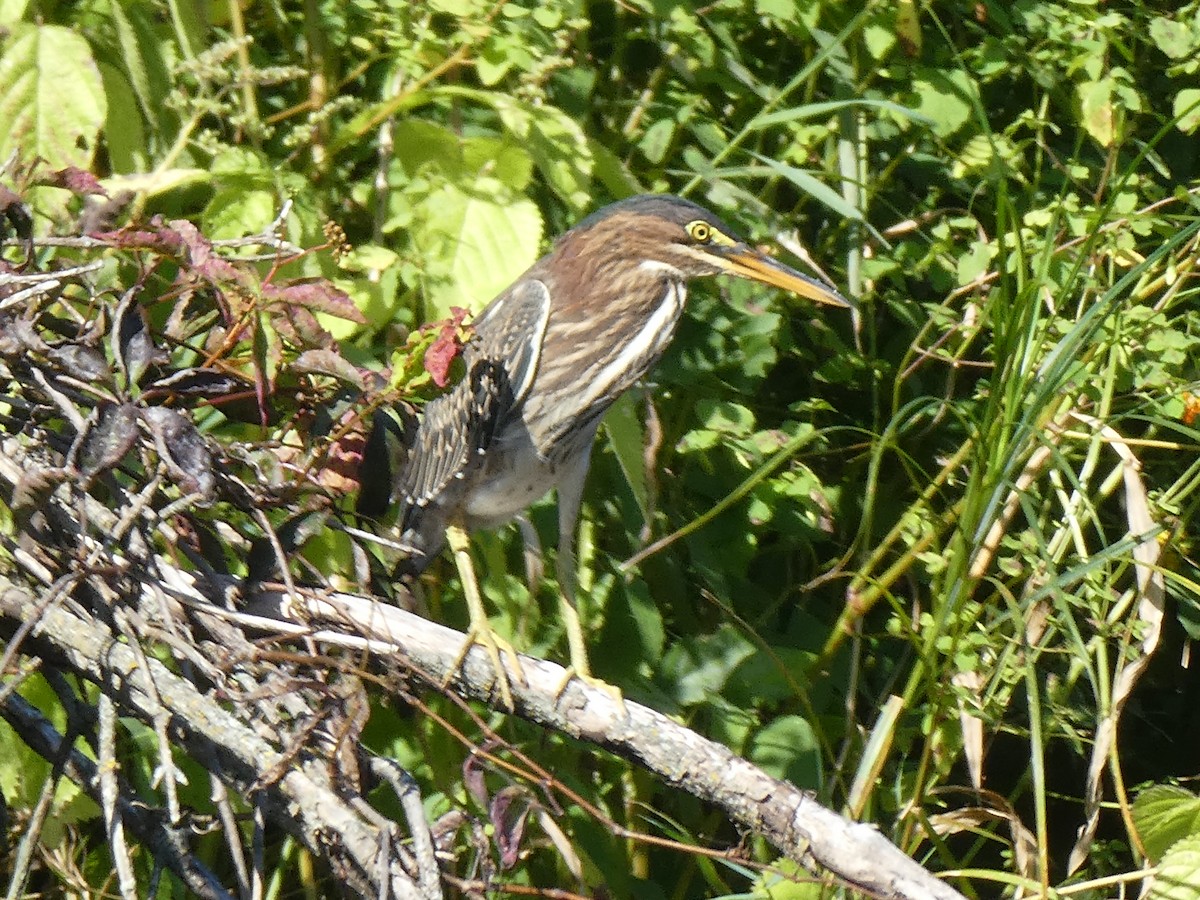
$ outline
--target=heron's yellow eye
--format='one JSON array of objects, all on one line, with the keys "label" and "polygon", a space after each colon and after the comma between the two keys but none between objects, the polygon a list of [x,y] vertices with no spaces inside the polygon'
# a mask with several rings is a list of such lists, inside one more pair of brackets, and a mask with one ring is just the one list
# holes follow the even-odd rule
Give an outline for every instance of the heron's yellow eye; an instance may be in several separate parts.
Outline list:
[{"label": "heron's yellow eye", "polygon": [[698,242],[707,242],[712,239],[714,230],[709,224],[701,220],[697,220],[690,223],[686,226],[686,230],[691,238]]}]

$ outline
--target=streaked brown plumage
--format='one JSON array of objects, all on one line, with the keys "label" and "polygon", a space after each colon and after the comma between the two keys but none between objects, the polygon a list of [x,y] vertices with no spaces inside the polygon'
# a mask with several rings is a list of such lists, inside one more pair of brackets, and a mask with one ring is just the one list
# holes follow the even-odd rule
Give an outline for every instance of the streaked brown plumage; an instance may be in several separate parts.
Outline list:
[{"label": "streaked brown plumage", "polygon": [[[572,543],[594,436],[604,411],[657,362],[673,335],[683,309],[688,279],[727,272],[777,286],[828,304],[849,305],[833,288],[809,278],[748,247],[710,211],[677,197],[647,194],[614,204],[590,216],[560,238],[553,248],[474,319],[474,335],[464,352],[467,374],[448,394],[429,404],[393,495],[401,505],[402,541],[413,549],[408,568],[420,573],[445,544],[447,529],[492,527],[514,518],[554,487],[559,503],[559,573],[574,671],[585,678],[589,673],[572,597]],[[473,641],[487,644],[499,669],[494,636],[472,608]],[[455,547],[460,566],[469,560],[460,541]]]}]

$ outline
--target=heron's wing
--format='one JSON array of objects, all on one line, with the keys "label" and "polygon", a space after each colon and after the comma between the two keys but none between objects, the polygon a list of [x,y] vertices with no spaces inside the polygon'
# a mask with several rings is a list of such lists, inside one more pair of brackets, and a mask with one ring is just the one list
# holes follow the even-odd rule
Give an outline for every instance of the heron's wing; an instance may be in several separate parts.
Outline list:
[{"label": "heron's wing", "polygon": [[396,491],[409,510],[426,506],[481,461],[513,411],[524,400],[536,376],[550,311],[550,294],[544,282],[526,278],[492,302],[473,322],[475,334],[464,351],[467,374],[450,392],[427,405],[414,447],[398,482]]}]

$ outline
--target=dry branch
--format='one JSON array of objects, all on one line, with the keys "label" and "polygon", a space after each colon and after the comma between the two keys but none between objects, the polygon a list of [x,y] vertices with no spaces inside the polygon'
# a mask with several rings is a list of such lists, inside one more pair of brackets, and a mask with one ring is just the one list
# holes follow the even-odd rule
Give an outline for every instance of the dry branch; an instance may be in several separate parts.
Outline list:
[{"label": "dry branch", "polygon": [[[0,380],[10,387],[0,425],[0,503],[13,513],[14,531],[0,546],[1,672],[36,659],[72,717],[63,735],[14,691],[0,690],[0,713],[34,752],[57,763],[102,807],[121,890],[128,897],[136,886],[132,840],[201,897],[253,896],[262,888],[263,830],[268,821],[298,838],[348,890],[362,895],[433,900],[465,880],[438,856],[460,825],[426,822],[416,782],[395,761],[373,758],[358,742],[369,708],[357,666],[441,684],[453,668],[465,636],[373,598],[293,586],[301,569],[289,556],[307,525],[299,515],[278,527],[264,510],[329,509],[333,504],[307,466],[285,455],[299,477],[276,492],[259,473],[282,459],[215,445],[186,416],[186,397],[223,398],[244,388],[220,366],[170,369],[166,341],[150,327],[133,286],[115,302],[59,303],[62,281],[84,275],[84,269],[36,275],[16,304],[18,285],[0,286]],[[650,709],[574,683],[556,697],[564,670],[551,663],[526,657],[527,684],[513,683],[517,716],[625,757],[666,782],[716,806],[800,864],[881,898],[962,898],[895,847],[873,827],[849,821],[722,747]],[[185,222],[136,238],[187,249],[194,277],[218,292],[226,282],[249,283]],[[157,744],[158,785],[136,788],[122,776],[118,716],[143,722]],[[174,761],[183,752],[212,778],[213,813],[200,815],[181,798]],[[451,683],[460,697],[491,703],[495,673],[477,647]],[[220,825],[230,861],[225,872],[198,863],[197,834]],[[297,300],[337,312],[343,301],[333,293],[255,283],[278,298],[291,289]],[[401,811],[393,822],[366,798],[380,784],[393,789]],[[323,399],[313,388],[295,410],[312,416]],[[227,559],[240,554],[250,559],[232,569],[259,574],[240,580],[228,575]],[[70,673],[100,689],[100,704],[61,673]],[[99,766],[73,748],[78,735],[91,744]],[[264,586],[267,577],[283,578],[284,586]],[[218,503],[243,529],[214,511]]]},{"label": "dry branch", "polygon": [[[516,715],[616,753],[646,768],[671,784],[723,809],[733,820],[764,837],[783,854],[810,869],[822,868],[880,898],[962,898],[961,893],[939,880],[895,847],[875,827],[850,821],[817,803],[812,795],[769,775],[731,751],[641,704],[626,700],[623,708],[610,694],[573,679],[560,697],[554,695],[565,674],[561,665],[522,655],[526,684],[511,679]],[[308,625],[289,624],[285,632],[292,638],[303,635],[321,643],[365,649],[377,654],[399,653],[429,678],[439,681],[451,674],[465,637],[462,633],[407,612],[360,596],[303,591],[289,599],[283,592],[260,592],[250,610],[265,617],[257,624],[269,630],[272,617],[287,621],[298,614]],[[454,677],[453,689],[473,699],[499,705],[494,676],[487,654],[476,645]]]}]

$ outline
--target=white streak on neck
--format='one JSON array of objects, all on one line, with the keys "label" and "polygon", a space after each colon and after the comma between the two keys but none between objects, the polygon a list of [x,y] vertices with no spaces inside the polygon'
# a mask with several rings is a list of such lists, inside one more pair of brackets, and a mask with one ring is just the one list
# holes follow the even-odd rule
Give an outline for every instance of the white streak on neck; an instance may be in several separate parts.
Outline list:
[{"label": "white streak on neck", "polygon": [[683,282],[685,279],[684,273],[675,266],[668,263],[652,259],[645,259],[640,263],[639,268],[653,272],[664,273],[673,281]]},{"label": "white streak on neck", "polygon": [[[587,407],[603,397],[614,395],[613,385],[621,385],[615,391],[619,393],[641,377],[663,351],[672,337],[682,312],[686,295],[686,286],[684,280],[671,277],[667,280],[665,293],[652,314],[645,321],[637,333],[597,374],[587,387],[581,407]],[[679,271],[666,264],[644,260],[642,267],[661,268],[675,272]],[[636,373],[632,378],[627,374],[632,371]]]}]

